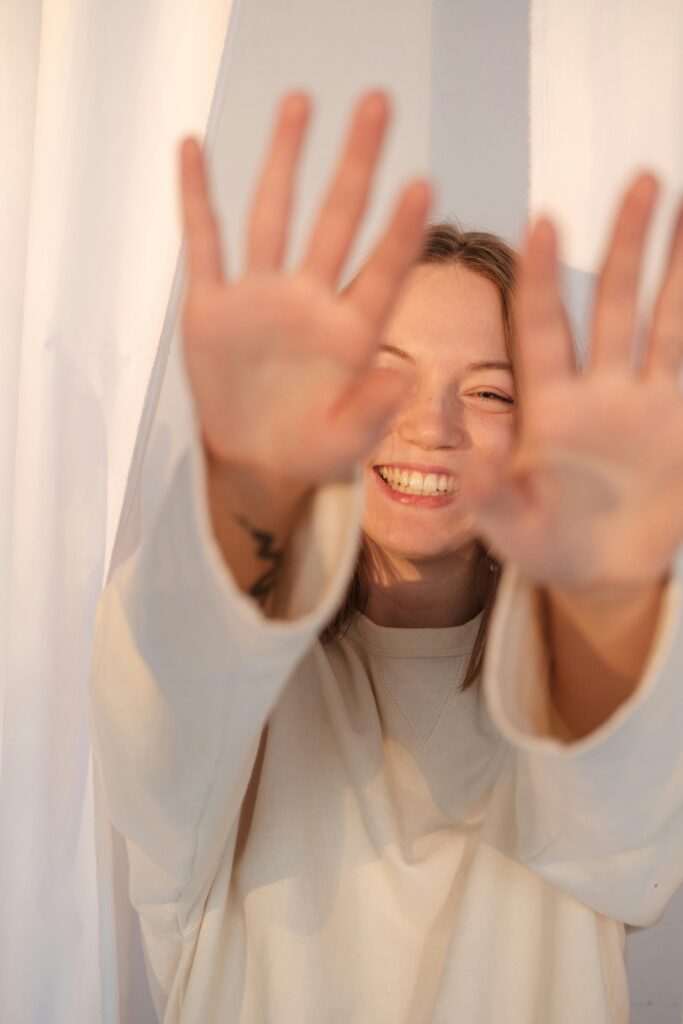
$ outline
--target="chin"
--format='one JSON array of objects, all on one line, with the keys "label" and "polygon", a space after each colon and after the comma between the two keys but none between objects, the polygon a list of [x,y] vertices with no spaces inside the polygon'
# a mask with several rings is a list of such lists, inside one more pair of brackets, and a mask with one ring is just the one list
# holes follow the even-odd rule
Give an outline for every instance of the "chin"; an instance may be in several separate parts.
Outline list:
[{"label": "chin", "polygon": [[396,530],[390,535],[384,537],[380,531],[366,531],[366,536],[374,546],[391,556],[413,561],[428,561],[448,558],[472,543],[473,538],[469,533],[454,530],[440,539],[435,538],[433,532],[427,534],[423,537],[418,536],[419,531],[414,530],[406,531],[403,537]]}]

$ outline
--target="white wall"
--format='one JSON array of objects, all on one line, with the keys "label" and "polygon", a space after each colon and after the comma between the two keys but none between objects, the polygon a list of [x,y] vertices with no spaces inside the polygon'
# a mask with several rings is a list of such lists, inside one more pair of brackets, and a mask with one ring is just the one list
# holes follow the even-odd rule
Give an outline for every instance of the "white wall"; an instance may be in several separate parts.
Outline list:
[{"label": "white wall", "polygon": [[440,194],[439,213],[457,218],[465,229],[493,231],[517,247],[526,220],[528,147],[527,142],[528,19],[527,0],[433,0],[431,57],[432,102],[430,115],[431,159]]}]

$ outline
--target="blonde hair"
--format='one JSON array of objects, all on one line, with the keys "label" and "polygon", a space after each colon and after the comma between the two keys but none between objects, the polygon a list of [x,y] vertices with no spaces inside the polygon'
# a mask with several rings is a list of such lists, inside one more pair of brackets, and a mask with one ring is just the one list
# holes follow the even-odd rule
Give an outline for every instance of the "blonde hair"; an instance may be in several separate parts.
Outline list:
[{"label": "blonde hair", "polygon": [[[427,228],[422,250],[417,260],[417,264],[444,263],[460,264],[487,278],[497,286],[502,302],[505,345],[508,357],[513,367],[513,379],[516,384],[516,334],[512,311],[512,296],[517,283],[518,267],[518,253],[500,237],[492,233],[477,231],[464,231],[455,223],[449,221],[433,224]],[[463,692],[480,679],[490,617],[496,597],[501,565],[479,542],[481,553],[477,566],[474,585],[483,610],[483,614],[463,680],[458,689]],[[323,643],[340,638],[345,634],[356,614],[366,609],[368,596],[368,557],[365,544],[362,543],[349,587],[342,603],[334,617],[319,637]]]}]

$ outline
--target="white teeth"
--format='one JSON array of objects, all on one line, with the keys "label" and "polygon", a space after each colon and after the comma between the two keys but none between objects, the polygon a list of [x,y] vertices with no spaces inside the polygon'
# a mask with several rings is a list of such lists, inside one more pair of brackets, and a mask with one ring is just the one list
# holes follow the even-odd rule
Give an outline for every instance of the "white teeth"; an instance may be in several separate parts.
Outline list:
[{"label": "white teeth", "polygon": [[392,488],[402,493],[423,494],[434,494],[438,492],[452,494],[456,490],[454,478],[443,474],[430,474],[424,475],[417,471],[400,470],[394,467],[390,468],[377,467],[379,473]]}]

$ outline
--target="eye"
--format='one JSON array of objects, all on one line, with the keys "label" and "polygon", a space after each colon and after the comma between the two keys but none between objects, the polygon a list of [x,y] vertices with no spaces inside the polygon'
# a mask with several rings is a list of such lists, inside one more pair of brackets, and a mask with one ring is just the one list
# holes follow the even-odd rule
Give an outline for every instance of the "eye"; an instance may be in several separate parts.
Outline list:
[{"label": "eye", "polygon": [[498,394],[488,391],[483,390],[475,393],[476,395],[491,396],[486,400],[490,401],[491,399],[501,401],[514,406],[514,400]]}]

